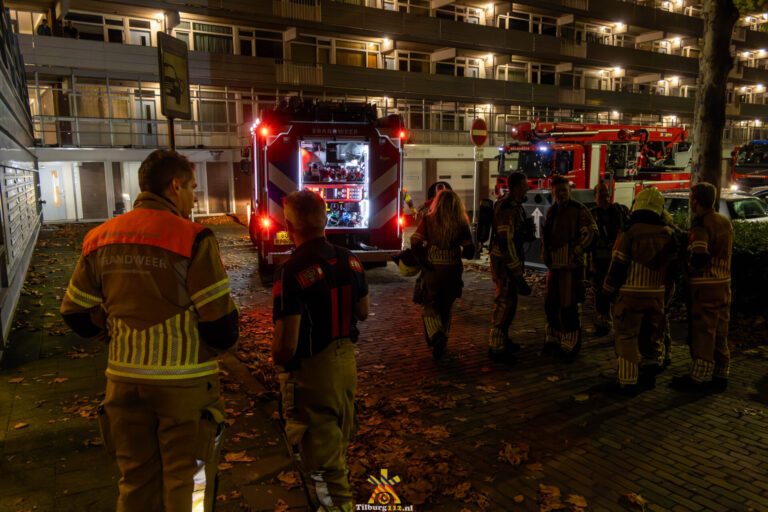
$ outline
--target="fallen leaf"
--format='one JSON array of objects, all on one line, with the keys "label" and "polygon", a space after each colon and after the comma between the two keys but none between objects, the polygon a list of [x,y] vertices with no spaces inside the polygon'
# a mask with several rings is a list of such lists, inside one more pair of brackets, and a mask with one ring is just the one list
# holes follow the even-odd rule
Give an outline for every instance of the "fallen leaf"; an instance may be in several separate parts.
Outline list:
[{"label": "fallen leaf", "polygon": [[29,423],[23,422],[19,422],[15,424],[13,428],[16,430],[24,429],[25,428],[29,426]]},{"label": "fallen leaf", "polygon": [[223,463],[218,464],[218,469],[219,471],[223,471],[231,469],[234,467],[233,464],[231,464],[227,462],[223,462]]},{"label": "fallen leaf", "polygon": [[471,488],[471,482],[464,482],[452,488],[446,490],[443,494],[447,496],[451,496],[456,499],[461,499],[465,498],[468,494]]},{"label": "fallen leaf", "polygon": [[225,461],[230,462],[255,462],[256,459],[247,455],[245,451],[241,451],[239,452],[232,452],[225,454]]},{"label": "fallen leaf", "polygon": [[572,395],[573,400],[576,402],[581,402],[588,401],[590,397],[589,394],[583,393],[578,394]]},{"label": "fallen leaf", "polygon": [[514,502],[517,503],[522,503],[524,500],[524,496],[522,495],[516,495],[513,499]]},{"label": "fallen leaf", "polygon": [[498,460],[509,463],[513,465],[518,465],[528,460],[530,448],[528,444],[524,443],[519,443],[511,444],[505,442],[503,447],[498,456]]},{"label": "fallen leaf", "polygon": [[630,508],[633,510],[644,512],[646,510],[647,500],[638,494],[633,492],[630,492],[625,494],[620,497],[619,502],[622,505]]},{"label": "fallen leaf", "polygon": [[301,482],[298,473],[295,471],[284,471],[279,473],[277,477],[281,484],[284,488],[289,489],[296,488],[301,486]]},{"label": "fallen leaf", "polygon": [[541,472],[543,471],[543,465],[540,463],[534,463],[526,465],[526,467],[529,471],[536,472],[536,471]]},{"label": "fallen leaf", "polygon": [[92,438],[85,441],[84,441],[83,445],[87,447],[92,446],[103,446],[103,439],[102,439],[98,437],[96,438]]},{"label": "fallen leaf", "polygon": [[57,377],[48,383],[50,384],[63,383],[68,381],[70,379],[66,377]]},{"label": "fallen leaf", "polygon": [[9,378],[8,383],[15,384],[20,383],[24,381],[24,377],[16,377],[11,379],[10,380]]},{"label": "fallen leaf", "polygon": [[482,385],[478,385],[476,388],[481,391],[483,391],[487,393],[494,393],[497,391],[495,387],[491,385],[486,386]]},{"label": "fallen leaf", "polygon": [[576,510],[582,510],[588,506],[586,499],[582,496],[574,494],[570,494],[565,500],[566,503],[573,505],[578,509]]},{"label": "fallen leaf", "polygon": [[276,503],[274,508],[274,512],[288,512],[290,508],[287,503],[283,500],[282,499],[278,499]]},{"label": "fallen leaf", "polygon": [[546,377],[546,380],[550,382],[556,382],[560,380],[560,377],[556,375],[551,375]]}]

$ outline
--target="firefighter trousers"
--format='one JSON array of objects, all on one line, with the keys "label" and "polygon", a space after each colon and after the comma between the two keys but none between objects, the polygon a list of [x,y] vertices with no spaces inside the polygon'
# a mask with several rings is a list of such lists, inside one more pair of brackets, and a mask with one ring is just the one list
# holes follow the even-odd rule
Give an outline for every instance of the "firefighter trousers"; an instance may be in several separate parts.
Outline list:
[{"label": "firefighter trousers", "polygon": [[690,375],[693,380],[700,382],[711,381],[713,377],[728,378],[730,367],[730,353],[727,340],[730,315],[731,292],[729,283],[721,283],[701,284],[691,283],[691,357],[692,361]]},{"label": "firefighter trousers", "polygon": [[119,493],[116,511],[121,512],[163,511],[168,512],[202,512],[212,510],[215,498],[215,489],[219,452],[223,436],[224,406],[220,393],[218,374],[188,381],[152,384],[123,382],[108,379],[105,398],[100,411],[99,421],[106,448],[115,457],[120,472]]},{"label": "firefighter trousers", "polygon": [[489,338],[489,348],[493,353],[502,353],[508,340],[508,332],[516,313],[518,298],[516,279],[514,275],[506,266],[506,260],[492,255],[490,259],[491,273],[495,288],[494,304],[493,308]]},{"label": "firefighter trousers", "polygon": [[278,374],[281,396],[281,410],[288,442],[300,457],[302,469],[315,506],[324,511],[350,511],[354,508],[346,454],[355,423],[354,400],[357,380],[354,344],[348,339],[341,339],[333,342],[320,353],[312,357],[301,360],[299,369]]},{"label": "firefighter trousers", "polygon": [[611,316],[611,306],[609,298],[602,292],[603,283],[607,275],[610,264],[610,260],[599,259],[595,258],[593,261],[592,287],[593,287],[596,315],[594,324],[596,328],[605,328],[610,329],[612,325]]},{"label": "firefighter trousers", "polygon": [[463,265],[459,260],[456,264],[435,264],[432,269],[423,270],[424,287],[422,316],[427,343],[431,345],[439,332],[447,338],[450,330],[452,307],[456,299],[461,296],[463,285],[462,277]]},{"label": "firefighter trousers", "polygon": [[628,385],[636,384],[641,370],[644,365],[659,365],[659,357],[661,340],[658,336],[664,317],[664,299],[663,292],[655,293],[634,293],[620,292],[613,309],[615,338],[615,351],[617,359],[617,379],[619,384]]},{"label": "firefighter trousers", "polygon": [[566,353],[577,353],[580,348],[581,337],[579,308],[584,299],[584,268],[580,267],[575,269],[565,268],[550,269],[547,275],[547,289],[545,301],[545,311],[547,323],[547,335],[549,339],[554,338],[559,344],[561,349]]}]

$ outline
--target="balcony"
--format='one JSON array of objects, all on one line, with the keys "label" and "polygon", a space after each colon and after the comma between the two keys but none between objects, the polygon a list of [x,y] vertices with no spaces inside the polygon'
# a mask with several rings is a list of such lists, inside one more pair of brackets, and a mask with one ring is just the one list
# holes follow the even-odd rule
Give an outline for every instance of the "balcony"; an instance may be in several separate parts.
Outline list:
[{"label": "balcony", "polygon": [[[66,76],[76,71],[77,76],[101,77],[152,82],[158,82],[157,48],[54,37],[36,37],[28,35],[19,35],[22,54],[29,70]],[[276,83],[276,70],[274,60],[247,56],[214,54],[203,52],[189,52],[189,67],[190,83],[198,85],[239,85],[243,86],[272,85]]]}]

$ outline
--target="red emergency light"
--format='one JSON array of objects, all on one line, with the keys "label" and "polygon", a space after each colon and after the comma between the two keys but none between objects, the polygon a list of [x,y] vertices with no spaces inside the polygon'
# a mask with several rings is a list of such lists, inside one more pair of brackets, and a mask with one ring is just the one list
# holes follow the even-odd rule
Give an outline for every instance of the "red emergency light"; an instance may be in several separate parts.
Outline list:
[{"label": "red emergency light", "polygon": [[269,127],[267,126],[262,126],[259,128],[259,132],[262,137],[267,137],[270,133]]},{"label": "red emergency light", "polygon": [[404,140],[406,137],[407,136],[407,132],[404,130],[400,130],[398,135],[401,140]]},{"label": "red emergency light", "polygon": [[260,224],[263,230],[268,230],[272,227],[272,222],[271,218],[267,216],[264,216],[260,218]]},{"label": "red emergency light", "polygon": [[401,216],[398,217],[398,224],[401,228],[402,227],[405,225],[405,217],[401,215]]}]

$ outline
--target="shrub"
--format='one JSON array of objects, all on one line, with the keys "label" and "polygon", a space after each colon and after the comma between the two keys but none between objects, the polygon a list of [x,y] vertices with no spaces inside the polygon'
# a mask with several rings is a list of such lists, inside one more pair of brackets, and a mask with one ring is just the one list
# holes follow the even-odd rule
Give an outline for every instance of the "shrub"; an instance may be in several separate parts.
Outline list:
[{"label": "shrub", "polygon": [[768,223],[734,222],[734,246],[732,264],[732,275],[733,313],[765,314],[768,309]]}]

